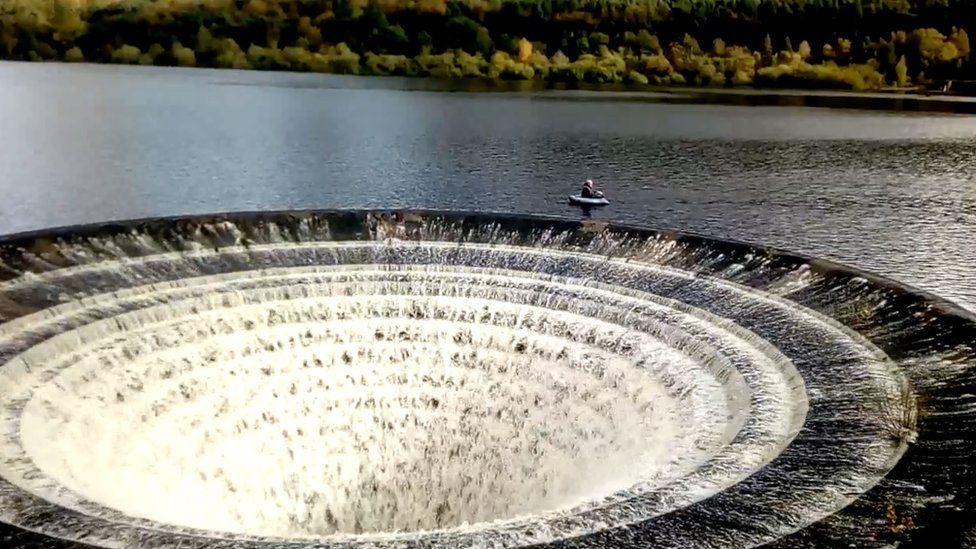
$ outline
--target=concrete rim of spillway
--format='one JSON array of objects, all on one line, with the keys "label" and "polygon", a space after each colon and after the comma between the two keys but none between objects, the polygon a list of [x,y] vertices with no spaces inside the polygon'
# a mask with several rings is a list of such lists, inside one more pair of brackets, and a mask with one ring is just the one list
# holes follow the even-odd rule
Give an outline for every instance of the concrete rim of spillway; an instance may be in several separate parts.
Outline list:
[{"label": "concrete rim of spillway", "polygon": [[309,216],[336,216],[356,218],[429,218],[457,222],[467,218],[478,223],[528,223],[559,230],[579,229],[589,232],[607,229],[623,233],[648,236],[657,235],[677,241],[695,244],[712,243],[727,246],[739,253],[762,253],[797,265],[805,264],[818,271],[844,273],[849,277],[863,278],[874,285],[901,293],[914,295],[941,311],[976,323],[976,312],[971,311],[933,293],[879,274],[838,262],[784,249],[728,238],[717,238],[689,231],[596,219],[582,219],[536,214],[515,214],[506,212],[451,210],[432,210],[403,208],[377,209],[316,209],[250,210],[165,216],[154,216],[58,226],[0,234],[0,249],[23,248],[36,241],[81,238],[105,234],[117,234],[159,225],[170,225],[178,223],[201,223],[239,220],[247,222],[298,219]]},{"label": "concrete rim of spillway", "polygon": [[[94,545],[130,545],[271,546],[313,543],[319,546],[518,546],[562,542],[611,546],[634,539],[671,546],[698,546],[723,539],[727,545],[746,546],[786,540],[850,539],[851,516],[861,529],[855,535],[918,538],[941,535],[932,526],[948,519],[913,502],[905,483],[926,484],[930,479],[912,477],[941,458],[927,437],[924,413],[940,406],[961,406],[949,398],[972,382],[973,355],[965,349],[976,317],[948,301],[896,282],[832,262],[743,243],[619,224],[527,216],[459,212],[343,211],[252,212],[148,219],[34,231],[0,238],[0,297],[1,329],[29,317],[12,314],[10,282],[23,270],[71,276],[70,262],[99,265],[95,258],[63,253],[71,246],[82,248],[93,238],[123,238],[134,230],[160,242],[196,231],[200,262],[232,254],[261,258],[274,280],[296,277],[305,282],[334,284],[338,275],[306,271],[273,253],[290,246],[292,253],[345,254],[321,242],[344,242],[374,262],[398,264],[397,280],[409,280],[425,263],[405,257],[405,249],[456,262],[446,275],[483,286],[485,273],[502,278],[496,285],[531,293],[550,292],[538,284],[558,284],[554,291],[594,295],[590,311],[600,310],[601,303],[616,303],[608,318],[621,323],[627,307],[661,306],[664,316],[648,317],[633,325],[659,335],[663,326],[686,326],[689,318],[722,328],[720,338],[756,334],[772,362],[800,369],[781,383],[812,402],[786,414],[799,419],[761,467],[712,491],[689,481],[701,493],[690,498],[677,491],[622,491],[570,508],[415,532],[277,536],[260,532],[215,530],[157,521],[91,502],[50,480],[34,481],[30,455],[19,452],[17,468],[4,467],[2,520],[40,534]],[[854,360],[874,372],[851,381],[853,394],[837,390],[836,404],[851,405],[850,419],[866,413],[851,395],[871,395],[901,409],[895,419],[874,409],[871,440],[856,442],[858,430],[850,431],[851,440],[824,441],[825,427],[850,428],[853,423],[829,423],[821,405],[844,380],[843,361]],[[838,357],[834,374],[815,370],[834,359],[814,357],[813,340],[838,336],[837,343],[860,358]],[[809,485],[823,480],[803,468],[804,459],[812,460],[838,482],[839,493],[814,497]],[[769,323],[795,323],[790,330],[766,325],[722,302],[732,299],[770,313]],[[302,222],[328,226],[329,240],[323,241],[289,232]],[[259,233],[270,224],[280,228],[278,240],[266,244]],[[66,310],[74,300],[49,300],[41,310]],[[733,348],[721,367],[750,361]],[[46,255],[54,262],[28,268],[24,258]],[[957,480],[970,480],[975,473],[960,467],[949,472]],[[138,259],[169,261],[162,247]],[[542,261],[558,261],[566,273],[545,272]],[[178,260],[188,253],[176,246],[165,252]],[[18,483],[8,483],[23,466],[30,470]],[[864,463],[847,463],[858,452],[867,452]],[[805,506],[821,510],[810,514],[788,511]],[[722,444],[747,445],[741,435]],[[418,302],[429,303],[438,296],[418,295]],[[384,273],[357,273],[387,281]],[[878,533],[878,519],[886,521],[887,532]],[[947,373],[962,386],[947,387]],[[784,494],[776,483],[797,488]],[[971,438],[955,442],[963,447],[974,444]],[[898,516],[908,508],[910,525]],[[963,510],[972,495],[964,489]],[[669,481],[678,487],[687,477]],[[143,286],[129,284],[130,294]],[[124,285],[111,290],[122,296]],[[951,482],[938,488],[949,493]]]}]

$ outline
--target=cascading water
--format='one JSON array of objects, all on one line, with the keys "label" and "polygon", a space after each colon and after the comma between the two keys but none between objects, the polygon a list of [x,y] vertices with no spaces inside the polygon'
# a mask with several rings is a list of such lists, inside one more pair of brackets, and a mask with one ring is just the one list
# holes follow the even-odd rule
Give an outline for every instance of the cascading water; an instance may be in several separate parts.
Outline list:
[{"label": "cascading water", "polygon": [[[508,547],[547,544],[560,547],[819,545],[845,539],[871,544],[949,539],[940,524],[972,508],[972,468],[961,456],[974,448],[974,437],[958,430],[972,423],[974,320],[966,313],[885,280],[819,261],[685,235],[553,220],[452,214],[321,212],[147,221],[8,238],[0,269],[0,517],[23,545],[44,546],[51,538],[98,546],[270,547]],[[955,508],[933,511],[932,502],[951,496]]]}]

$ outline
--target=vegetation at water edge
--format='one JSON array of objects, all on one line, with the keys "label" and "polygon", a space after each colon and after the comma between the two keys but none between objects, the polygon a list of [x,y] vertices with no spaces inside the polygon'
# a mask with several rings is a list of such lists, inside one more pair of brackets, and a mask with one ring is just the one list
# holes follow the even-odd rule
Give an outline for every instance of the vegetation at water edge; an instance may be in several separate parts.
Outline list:
[{"label": "vegetation at water edge", "polygon": [[335,73],[607,83],[625,82],[670,85],[868,89],[929,85],[947,80],[975,79],[968,33],[976,23],[976,3],[971,0],[7,0],[0,5],[0,58],[307,71]]}]

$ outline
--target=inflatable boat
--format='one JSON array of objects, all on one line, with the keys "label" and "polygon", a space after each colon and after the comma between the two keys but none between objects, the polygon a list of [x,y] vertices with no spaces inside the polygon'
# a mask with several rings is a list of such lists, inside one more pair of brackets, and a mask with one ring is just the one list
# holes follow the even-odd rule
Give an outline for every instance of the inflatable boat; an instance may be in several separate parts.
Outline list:
[{"label": "inflatable boat", "polygon": [[611,202],[601,195],[589,198],[585,198],[578,194],[576,195],[570,195],[569,198],[570,203],[579,205],[590,206],[602,206],[607,205]]}]

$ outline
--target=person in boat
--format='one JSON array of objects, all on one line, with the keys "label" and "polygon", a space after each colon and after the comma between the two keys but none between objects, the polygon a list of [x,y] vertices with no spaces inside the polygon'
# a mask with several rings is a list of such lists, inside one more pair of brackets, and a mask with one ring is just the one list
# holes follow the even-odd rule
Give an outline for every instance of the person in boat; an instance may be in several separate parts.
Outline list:
[{"label": "person in boat", "polygon": [[583,198],[594,198],[598,196],[594,187],[593,181],[588,179],[584,183],[581,190],[580,196]]}]

